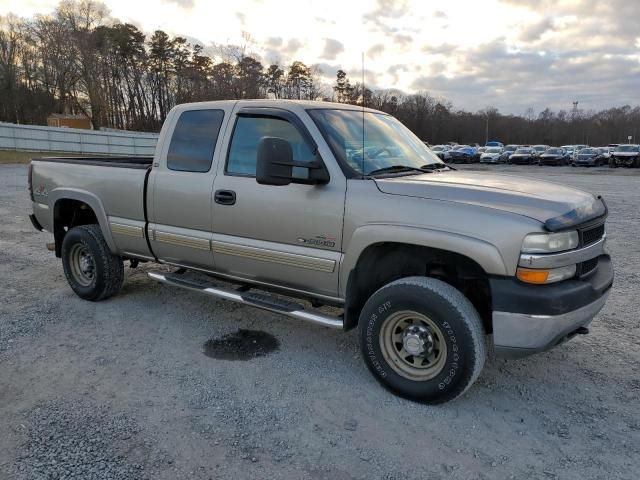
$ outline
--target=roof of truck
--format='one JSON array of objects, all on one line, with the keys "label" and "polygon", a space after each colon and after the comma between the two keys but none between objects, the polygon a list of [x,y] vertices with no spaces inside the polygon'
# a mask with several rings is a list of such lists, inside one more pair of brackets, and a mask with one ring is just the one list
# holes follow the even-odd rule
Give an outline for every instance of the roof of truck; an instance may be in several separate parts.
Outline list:
[{"label": "roof of truck", "polygon": [[[248,106],[281,107],[309,109],[338,109],[362,111],[362,106],[334,102],[322,101],[300,100],[270,99],[248,99],[244,100],[227,100],[211,101],[181,104],[175,107],[187,110],[196,107],[213,107],[222,105],[245,104]],[[384,112],[366,107],[364,107],[364,111],[382,113]]]}]

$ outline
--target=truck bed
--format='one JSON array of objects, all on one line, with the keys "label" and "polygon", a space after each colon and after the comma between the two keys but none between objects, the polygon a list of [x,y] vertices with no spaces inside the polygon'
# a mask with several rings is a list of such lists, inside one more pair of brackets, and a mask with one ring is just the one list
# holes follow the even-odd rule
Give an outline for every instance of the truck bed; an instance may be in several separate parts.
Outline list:
[{"label": "truck bed", "polygon": [[[46,157],[32,159],[31,174],[33,189],[33,206],[36,219],[45,230],[54,232],[53,223],[58,199],[69,199],[84,202],[92,208],[104,230],[107,241],[114,251],[145,255],[149,255],[147,244],[142,234],[146,222],[145,207],[146,180],[154,157]],[[140,232],[136,237],[131,237],[131,231]]]}]

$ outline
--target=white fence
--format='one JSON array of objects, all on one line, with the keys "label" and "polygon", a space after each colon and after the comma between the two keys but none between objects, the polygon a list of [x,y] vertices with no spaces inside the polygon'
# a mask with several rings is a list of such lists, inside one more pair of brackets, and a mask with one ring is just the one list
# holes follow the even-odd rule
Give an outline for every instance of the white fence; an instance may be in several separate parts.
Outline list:
[{"label": "white fence", "polygon": [[98,131],[79,129],[11,124],[0,122],[0,150],[20,150],[64,153],[133,156],[153,156],[158,137],[156,133],[126,132]]}]

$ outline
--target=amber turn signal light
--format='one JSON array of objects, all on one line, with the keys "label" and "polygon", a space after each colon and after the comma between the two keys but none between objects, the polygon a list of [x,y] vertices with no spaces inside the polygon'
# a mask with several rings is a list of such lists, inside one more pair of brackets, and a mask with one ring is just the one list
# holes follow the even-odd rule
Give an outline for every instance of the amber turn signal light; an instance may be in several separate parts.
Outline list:
[{"label": "amber turn signal light", "polygon": [[522,268],[518,268],[516,276],[520,280],[527,283],[538,284],[542,284],[546,283],[549,276],[549,270],[535,270]]}]

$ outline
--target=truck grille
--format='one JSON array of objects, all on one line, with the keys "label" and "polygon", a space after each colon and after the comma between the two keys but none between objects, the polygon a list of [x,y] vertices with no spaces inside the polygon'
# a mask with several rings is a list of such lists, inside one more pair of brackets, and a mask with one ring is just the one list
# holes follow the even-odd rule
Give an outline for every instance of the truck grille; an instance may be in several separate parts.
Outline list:
[{"label": "truck grille", "polygon": [[594,243],[600,240],[603,236],[605,232],[605,228],[604,224],[602,224],[597,226],[586,229],[581,231],[582,242],[582,246],[586,246]]}]

